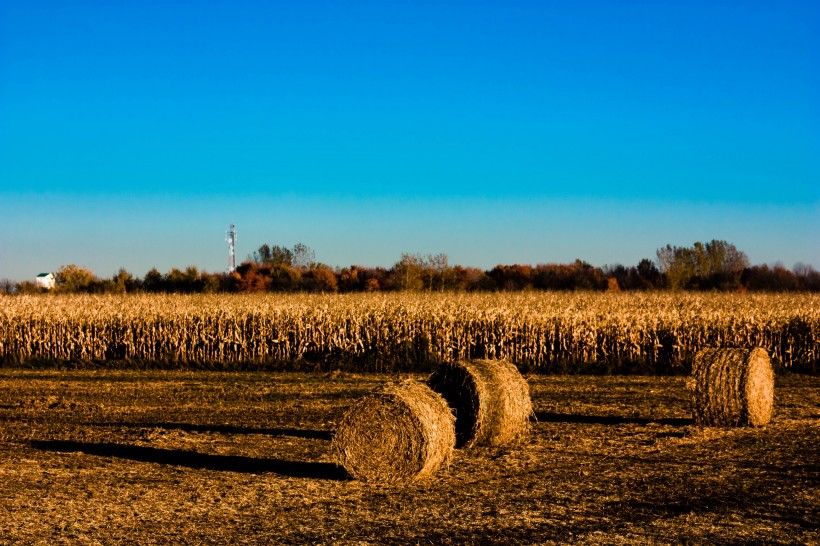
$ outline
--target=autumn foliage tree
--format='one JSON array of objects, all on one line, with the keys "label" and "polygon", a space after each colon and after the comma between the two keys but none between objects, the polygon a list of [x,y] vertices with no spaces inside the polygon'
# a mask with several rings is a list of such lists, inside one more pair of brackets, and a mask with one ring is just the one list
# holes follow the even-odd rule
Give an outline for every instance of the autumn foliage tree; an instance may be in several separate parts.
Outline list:
[{"label": "autumn foliage tree", "polygon": [[328,266],[319,264],[312,267],[305,272],[302,278],[303,287],[306,291],[324,293],[334,293],[338,291],[338,284],[336,275],[332,269]]},{"label": "autumn foliage tree", "polygon": [[[391,268],[352,266],[335,269],[316,261],[314,251],[300,242],[292,247],[263,244],[231,273],[207,273],[191,265],[184,269],[172,268],[164,274],[154,267],[140,280],[122,268],[110,278],[100,279],[89,269],[72,264],[63,266],[55,273],[58,292],[113,293],[149,292],[170,293],[237,292],[313,292],[317,293],[395,291],[435,292],[440,291],[606,290],[613,291],[649,290],[666,288],[690,290],[813,291],[820,291],[820,274],[811,265],[797,264],[792,271],[779,264],[750,266],[746,255],[731,244],[719,239],[704,244],[697,241],[692,247],[665,246],[657,250],[657,262],[644,258],[635,266],[616,265],[599,268],[579,259],[569,263],[499,265],[489,270],[450,264],[447,254],[404,253]],[[0,291],[19,294],[40,292],[34,282],[0,284]]]}]

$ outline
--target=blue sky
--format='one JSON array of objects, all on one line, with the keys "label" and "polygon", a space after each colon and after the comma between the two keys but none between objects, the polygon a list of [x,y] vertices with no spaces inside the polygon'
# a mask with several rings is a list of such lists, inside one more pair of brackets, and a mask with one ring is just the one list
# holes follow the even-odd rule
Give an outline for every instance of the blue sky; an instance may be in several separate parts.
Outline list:
[{"label": "blue sky", "polygon": [[0,5],[0,278],[22,280],[71,262],[89,267],[103,277],[123,266],[140,277],[154,265],[162,271],[190,265],[217,272],[228,266],[224,231],[236,223],[240,259],[264,242],[289,246],[302,241],[329,265],[391,266],[403,252],[447,253],[452,263],[488,268],[500,263],[570,262],[578,257],[596,265],[636,263],[662,246],[723,238],[747,253],[753,263],[820,263],[820,2],[556,2],[378,1],[293,2],[93,1],[35,2],[8,0]]}]

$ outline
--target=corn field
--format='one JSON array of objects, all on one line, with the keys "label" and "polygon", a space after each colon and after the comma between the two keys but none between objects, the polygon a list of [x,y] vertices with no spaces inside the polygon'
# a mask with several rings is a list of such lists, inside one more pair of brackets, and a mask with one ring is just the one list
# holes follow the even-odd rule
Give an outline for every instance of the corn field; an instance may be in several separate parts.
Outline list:
[{"label": "corn field", "polygon": [[815,373],[820,359],[820,296],[807,294],[578,293],[400,294],[316,295],[134,295],[114,296],[64,295],[0,296],[0,363],[7,365],[73,365],[230,368],[310,368],[367,371],[424,370],[438,362],[469,358],[508,358],[525,370],[548,373],[642,371],[661,373],[687,372],[695,353],[703,347],[765,347],[776,366]]}]

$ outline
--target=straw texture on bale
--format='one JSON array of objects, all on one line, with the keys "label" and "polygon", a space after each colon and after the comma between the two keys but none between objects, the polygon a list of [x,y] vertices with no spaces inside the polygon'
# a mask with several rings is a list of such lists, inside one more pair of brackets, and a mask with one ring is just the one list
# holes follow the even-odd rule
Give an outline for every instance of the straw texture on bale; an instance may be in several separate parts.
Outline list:
[{"label": "straw texture on bale", "polygon": [[530,421],[533,411],[527,382],[512,362],[504,360],[473,360],[441,364],[429,378],[428,385],[445,398],[455,414],[457,447],[488,446],[504,446],[513,444],[524,438],[529,431]]},{"label": "straw texture on bale", "polygon": [[711,426],[760,426],[769,422],[772,414],[774,391],[774,375],[768,354],[765,349],[758,347],[753,349],[704,349],[697,353],[694,361],[691,382],[694,420],[697,424]]},{"label": "straw texture on bale", "polygon": [[333,449],[338,463],[342,465],[352,477],[366,481],[380,483],[407,482],[420,480],[433,474],[449,460],[455,446],[454,418],[445,400],[424,384],[417,381],[407,380],[402,382],[387,384],[354,404],[341,420],[333,439]]}]

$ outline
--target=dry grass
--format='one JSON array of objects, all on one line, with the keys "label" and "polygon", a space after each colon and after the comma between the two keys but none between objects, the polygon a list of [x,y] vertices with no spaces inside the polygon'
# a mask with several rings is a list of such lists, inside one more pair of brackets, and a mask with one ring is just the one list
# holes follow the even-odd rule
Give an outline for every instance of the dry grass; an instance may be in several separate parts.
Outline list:
[{"label": "dry grass", "polygon": [[454,418],[445,400],[425,385],[415,380],[406,380],[399,383],[390,383],[381,387],[373,393],[357,401],[338,424],[332,445],[337,461],[355,478],[376,483],[389,483],[419,481],[430,477],[450,459],[455,445]]},{"label": "dry grass", "polygon": [[471,447],[478,446],[509,446],[523,440],[528,432],[533,411],[527,382],[511,362],[500,360],[481,360],[477,361],[460,361],[456,363],[440,365],[428,379],[428,384],[445,398],[456,416],[456,437],[459,446]]},{"label": "dry grass", "polygon": [[772,416],[774,393],[774,376],[768,355],[763,348],[749,349],[704,349],[697,354],[693,365],[692,382],[693,414],[697,424],[714,426],[761,426],[769,422]]},{"label": "dry grass", "polygon": [[694,426],[684,377],[530,376],[530,391],[538,419],[526,443],[510,448],[457,449],[450,467],[426,482],[400,486],[371,484],[349,479],[333,462],[331,439],[334,427],[351,404],[397,376],[187,372],[42,372],[0,370],[0,544],[239,544],[284,543],[392,544],[537,543],[623,544],[735,543],[810,544],[820,541],[820,455],[820,379],[806,376],[777,376],[775,413],[769,425],[751,428],[714,428]]}]

